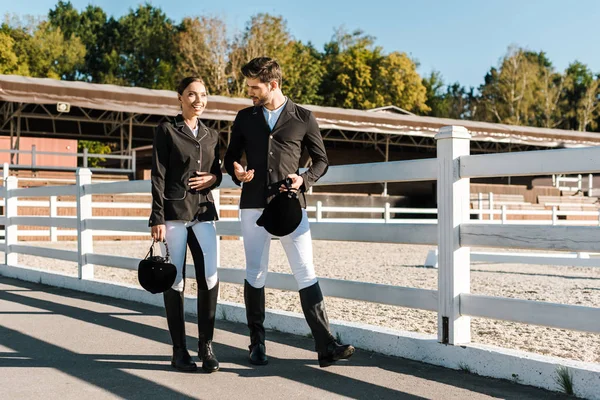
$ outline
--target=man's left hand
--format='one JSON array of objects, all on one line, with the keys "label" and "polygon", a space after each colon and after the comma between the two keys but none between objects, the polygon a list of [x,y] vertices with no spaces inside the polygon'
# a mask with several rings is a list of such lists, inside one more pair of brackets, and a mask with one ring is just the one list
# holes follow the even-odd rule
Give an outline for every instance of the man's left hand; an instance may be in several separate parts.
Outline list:
[{"label": "man's left hand", "polygon": [[[302,186],[304,182],[302,177],[296,174],[291,174],[287,176],[292,180],[292,190],[299,191],[300,187]],[[280,192],[286,191],[287,189],[285,185],[281,185],[280,188]]]}]

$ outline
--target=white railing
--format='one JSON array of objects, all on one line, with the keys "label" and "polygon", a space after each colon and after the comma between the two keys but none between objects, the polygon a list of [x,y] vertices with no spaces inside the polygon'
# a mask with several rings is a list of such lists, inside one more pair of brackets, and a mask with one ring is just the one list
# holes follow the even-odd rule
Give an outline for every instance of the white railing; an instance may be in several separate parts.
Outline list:
[{"label": "white railing", "polygon": [[37,161],[37,156],[44,155],[66,157],[82,158],[82,163],[84,168],[88,168],[89,158],[111,159],[120,160],[127,167],[119,168],[90,168],[92,172],[115,173],[124,173],[131,174],[135,178],[136,170],[136,151],[131,149],[131,155],[100,154],[90,153],[86,147],[81,153],[57,152],[36,151],[36,145],[32,145],[31,150],[12,150],[0,149],[0,153],[8,153],[12,161],[12,155],[17,155],[17,160],[20,155],[27,155],[31,159],[30,164],[25,164],[21,162],[13,163],[8,164],[10,169],[44,170],[57,171],[76,171],[78,167],[53,166],[41,164]]},{"label": "white railing", "polygon": [[[582,192],[583,186],[583,181],[582,176],[583,175],[579,174],[575,177],[568,177],[561,174],[558,175],[554,174],[552,176],[552,185],[562,191]],[[593,176],[590,172],[588,175],[588,182],[587,195],[592,198],[593,194]],[[577,186],[562,185],[565,183],[575,183]]]},{"label": "white railing", "polygon": [[[331,279],[321,279],[325,295],[428,310],[438,312],[438,341],[450,344],[470,343],[470,317],[474,316],[591,332],[600,333],[600,308],[493,297],[470,294],[470,246],[570,251],[575,252],[600,252],[600,231],[599,227],[497,224],[471,220],[469,178],[493,176],[540,175],[597,171],[600,148],[592,148],[483,155],[469,155],[470,136],[463,127],[444,127],[436,137],[438,142],[437,159],[367,164],[332,167],[318,185],[360,183],[383,180],[393,182],[438,179],[438,223],[417,223],[333,222],[317,217],[311,227],[313,239],[438,245],[438,291]],[[91,172],[81,168],[77,174],[77,184],[73,186],[17,189],[16,178],[8,177],[0,193],[6,200],[6,216],[0,219],[5,226],[6,238],[4,245],[6,266],[16,266],[16,254],[30,254],[79,262],[79,279],[93,279],[94,264],[129,269],[137,269],[138,258],[112,256],[94,253],[92,237],[94,231],[129,232],[148,235],[147,218],[92,217],[91,194],[122,193],[150,193],[150,182],[143,181],[91,184]],[[78,235],[78,251],[69,251],[19,245],[17,225],[53,226],[75,229]],[[59,194],[76,195],[77,216],[73,218],[17,216],[18,197],[53,196]],[[270,273],[266,286],[286,290],[298,290],[292,275]],[[241,234],[239,221],[233,219],[217,221],[218,235],[237,236]],[[220,278],[223,282],[242,284],[245,273],[243,269],[219,268]],[[221,187],[235,187],[227,177]],[[314,209],[318,213],[328,209],[321,205]],[[384,211],[392,212],[390,207],[384,207]],[[188,268],[192,276],[194,269]]]}]

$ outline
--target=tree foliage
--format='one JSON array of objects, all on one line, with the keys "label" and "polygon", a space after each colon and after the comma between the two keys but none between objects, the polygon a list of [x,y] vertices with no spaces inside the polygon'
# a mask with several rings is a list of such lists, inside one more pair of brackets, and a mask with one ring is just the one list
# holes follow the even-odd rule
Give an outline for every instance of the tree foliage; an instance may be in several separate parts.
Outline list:
[{"label": "tree foliage", "polygon": [[59,0],[44,20],[18,16],[6,17],[0,28],[0,74],[14,74],[172,90],[178,80],[187,75],[202,76],[211,94],[239,97],[246,96],[245,80],[239,69],[253,57],[267,56],[277,59],[283,68],[283,92],[298,103],[360,109],[394,105],[420,115],[576,130],[597,130],[600,125],[600,78],[583,63],[574,60],[565,71],[557,71],[546,54],[511,45],[496,65],[490,67],[478,88],[462,86],[459,82],[446,83],[436,70],[422,78],[418,71],[418,63],[402,51],[387,52],[376,44],[375,38],[360,30],[350,31],[338,29],[322,50],[296,39],[282,16],[262,13],[251,16],[242,32],[231,35],[225,22],[214,16],[188,16],[177,22],[170,19],[160,8],[147,3],[132,9],[117,19],[107,15],[101,7],[90,5],[79,11],[69,1]]}]

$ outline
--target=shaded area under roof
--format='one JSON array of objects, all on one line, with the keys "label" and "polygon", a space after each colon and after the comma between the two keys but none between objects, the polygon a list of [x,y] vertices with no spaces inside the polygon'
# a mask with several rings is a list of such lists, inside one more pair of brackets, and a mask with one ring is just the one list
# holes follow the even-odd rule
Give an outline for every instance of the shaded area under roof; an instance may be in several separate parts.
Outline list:
[{"label": "shaded area under roof", "polygon": [[[553,147],[561,145],[569,147],[600,145],[600,133],[575,131],[519,126],[464,120],[418,116],[393,113],[307,105],[305,107],[313,111],[321,129],[333,129],[349,131],[433,137],[442,126],[453,125],[465,126],[471,133],[473,140],[509,143],[520,143],[541,146]],[[47,104],[66,102],[74,106],[100,110],[168,116],[175,116],[179,111],[179,104],[174,91],[68,81],[12,75],[0,75],[0,101],[20,103]],[[201,118],[224,121],[232,121],[237,111],[251,105],[250,99],[210,96],[208,106]]]}]

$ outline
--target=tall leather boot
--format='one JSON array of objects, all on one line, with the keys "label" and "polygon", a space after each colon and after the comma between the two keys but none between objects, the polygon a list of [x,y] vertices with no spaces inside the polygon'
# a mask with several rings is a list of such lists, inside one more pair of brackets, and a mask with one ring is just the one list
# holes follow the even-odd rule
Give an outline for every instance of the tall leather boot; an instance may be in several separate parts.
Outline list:
[{"label": "tall leather boot", "polygon": [[245,279],[244,290],[244,296],[246,311],[248,325],[250,332],[251,343],[249,347],[249,360],[251,364],[258,365],[265,365],[269,362],[266,355],[264,322],[265,316],[265,292],[264,287],[259,289],[252,287]]},{"label": "tall leather boot", "polygon": [[324,299],[318,282],[313,285],[299,291],[302,309],[315,341],[315,348],[318,354],[318,359],[320,367],[326,367],[331,365],[341,359],[348,359],[353,355],[355,348],[350,345],[342,345],[336,341],[330,331],[328,318],[325,309]]},{"label": "tall leather boot", "polygon": [[197,303],[199,337],[198,344],[198,355],[202,363],[202,369],[207,372],[216,372],[219,368],[219,363],[213,352],[212,345],[214,330],[216,309],[218,296],[219,282],[217,282],[216,286],[209,290],[198,290]]},{"label": "tall leather boot", "polygon": [[186,345],[185,323],[184,314],[184,293],[171,289],[163,293],[168,326],[172,341],[173,347],[173,354],[171,362],[172,367],[179,371],[186,372],[192,372],[197,370],[197,366],[192,360],[187,350]]}]

